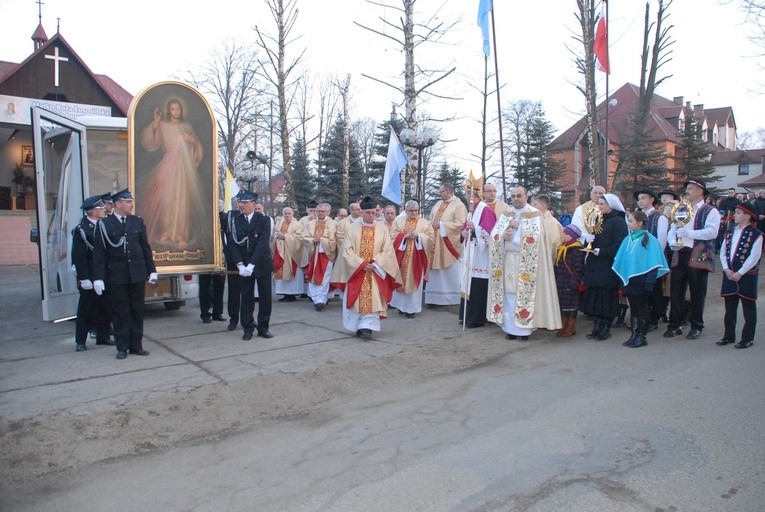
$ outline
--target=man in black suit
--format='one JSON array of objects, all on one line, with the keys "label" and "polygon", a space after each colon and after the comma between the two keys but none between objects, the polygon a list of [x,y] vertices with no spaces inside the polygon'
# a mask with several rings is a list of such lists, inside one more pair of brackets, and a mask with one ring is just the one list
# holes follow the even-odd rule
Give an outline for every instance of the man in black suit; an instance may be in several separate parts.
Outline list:
[{"label": "man in black suit", "polygon": [[[227,257],[236,265],[240,277],[241,299],[240,320],[244,331],[243,340],[252,340],[254,329],[258,330],[258,336],[271,339],[273,335],[268,331],[272,306],[271,283],[273,271],[273,262],[269,244],[271,228],[270,219],[266,216],[255,211],[256,194],[251,192],[243,192],[238,199],[242,213],[233,219],[231,236],[228,240],[228,248]],[[254,321],[254,290],[257,282],[259,302],[257,325]]]},{"label": "man in black suit", "polygon": [[125,189],[113,195],[114,207],[113,214],[100,221],[95,238],[93,264],[94,290],[100,296],[106,289],[111,312],[117,351],[116,359],[125,359],[128,353],[143,356],[150,355],[142,346],[145,291],[145,282],[156,283],[158,278],[147,236],[145,224],[141,218],[130,214],[133,210],[133,198],[129,190]]},{"label": "man in black suit", "polygon": [[86,199],[81,207],[85,215],[79,224],[73,229],[72,256],[72,262],[77,276],[79,295],[75,333],[76,351],[86,351],[85,345],[90,328],[94,328],[96,333],[96,345],[114,345],[109,336],[109,319],[104,298],[97,295],[93,288],[93,250],[95,242],[95,232],[97,224],[105,215],[105,207],[101,196],[93,196]]}]

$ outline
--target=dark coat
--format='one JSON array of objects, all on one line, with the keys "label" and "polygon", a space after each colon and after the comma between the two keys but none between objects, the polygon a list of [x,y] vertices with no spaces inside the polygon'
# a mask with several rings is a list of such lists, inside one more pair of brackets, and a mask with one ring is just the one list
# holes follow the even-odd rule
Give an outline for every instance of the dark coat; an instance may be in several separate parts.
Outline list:
[{"label": "dark coat", "polygon": [[93,248],[95,244],[95,234],[96,224],[91,222],[86,215],[81,221],[73,230],[73,238],[71,256],[73,265],[74,265],[78,281],[87,280],[93,280]]},{"label": "dark coat", "polygon": [[[93,274],[94,280],[102,280],[106,283],[121,284],[133,284],[146,281],[151,273],[156,272],[151,248],[148,242],[146,228],[142,218],[132,215],[128,216],[124,227],[115,215],[109,215],[100,221],[95,238],[93,264]],[[124,235],[125,243],[119,244]],[[110,241],[119,246],[113,247]]]},{"label": "dark coat", "polygon": [[598,256],[593,252],[587,255],[583,280],[586,287],[610,288],[619,289],[621,282],[618,277],[612,270],[612,265],[622,241],[629,234],[623,211],[613,210],[604,216],[601,233],[595,235],[595,239],[592,244],[593,249],[600,249]]},{"label": "dark coat", "polygon": [[262,214],[255,212],[249,224],[245,215],[240,214],[233,217],[233,231],[227,242],[227,249],[226,254],[227,260],[235,264],[240,262],[244,265],[253,264],[254,268],[252,277],[260,277],[272,273],[274,269],[269,243],[271,231],[271,223],[269,218]]},{"label": "dark coat", "polygon": [[561,258],[554,267],[557,291],[561,310],[570,310],[579,308],[581,300],[581,293],[579,289],[584,271],[584,261],[585,255],[578,243],[576,247],[570,247],[567,251],[565,259]]}]

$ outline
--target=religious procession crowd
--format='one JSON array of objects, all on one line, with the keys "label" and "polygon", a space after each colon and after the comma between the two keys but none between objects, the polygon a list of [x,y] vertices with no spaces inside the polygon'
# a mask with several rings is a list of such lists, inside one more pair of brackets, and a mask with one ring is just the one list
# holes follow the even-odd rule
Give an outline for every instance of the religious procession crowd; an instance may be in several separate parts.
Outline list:
[{"label": "religious procession crowd", "polygon": [[[704,200],[709,192],[703,180],[689,180],[682,195],[668,189],[659,193],[646,188],[634,192],[637,208],[627,210],[617,196],[596,185],[589,201],[576,208],[571,223],[563,227],[549,210],[550,199],[542,194],[530,200],[525,187],[512,187],[508,204],[497,199],[496,185],[487,182],[479,191],[468,181],[469,211],[448,183],[440,184],[440,199],[427,217],[420,216],[419,203],[407,200],[401,213],[366,196],[331,218],[331,204],[310,202],[304,217],[297,219],[292,208],[286,207],[276,222],[265,214],[256,194],[242,190],[237,197],[237,209],[219,215],[228,274],[200,274],[200,306],[202,322],[223,321],[223,292],[228,280],[228,330],[234,331],[241,322],[244,340],[273,337],[269,330],[273,290],[281,302],[294,302],[300,297],[309,297],[318,312],[337,294],[342,302],[342,327],[363,339],[370,339],[392,307],[405,318],[414,318],[426,306],[459,305],[461,327],[474,329],[497,323],[510,340],[527,340],[536,329],[556,330],[559,337],[574,336],[579,311],[594,322],[588,339],[610,339],[614,325],[623,324],[629,309],[631,334],[623,345],[634,348],[647,345],[647,333],[657,329],[662,318],[668,323],[663,337],[681,336],[684,325],[690,325],[687,339],[701,338],[709,273],[719,264],[723,272],[721,295],[725,301],[724,336],[716,344],[746,348],[752,345],[755,331],[758,266],[762,251],[762,233],[754,224],[761,216],[751,201],[738,202],[729,217]],[[95,322],[96,315],[86,313],[97,301],[86,285],[103,292],[106,262],[141,247],[142,267],[131,282],[141,289],[141,307],[129,289],[107,295],[118,353],[148,354],[142,347],[143,281],[157,278],[139,217],[133,216],[130,192],[115,194],[115,213],[99,220],[104,197],[85,200],[82,236],[75,236],[75,254],[79,237],[92,252],[92,282],[74,261],[81,284],[82,322],[78,310],[77,349],[83,351],[89,325],[95,323],[97,333],[104,333],[103,321]],[[137,239],[130,241],[130,231],[112,232],[124,218],[135,223]],[[121,312],[115,301],[134,300],[140,315]],[[745,325],[736,343],[737,308],[741,303]],[[716,241],[721,224],[728,224],[717,256]],[[97,343],[112,343],[106,335],[97,334]],[[107,234],[88,241],[88,232]]]}]

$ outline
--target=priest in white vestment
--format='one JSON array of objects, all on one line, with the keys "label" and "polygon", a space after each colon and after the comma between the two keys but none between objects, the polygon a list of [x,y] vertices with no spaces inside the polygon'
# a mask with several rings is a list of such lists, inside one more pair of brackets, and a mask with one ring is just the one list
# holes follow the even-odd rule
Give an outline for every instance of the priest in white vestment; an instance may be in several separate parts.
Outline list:
[{"label": "priest in white vestment", "polygon": [[390,235],[385,227],[380,223],[375,222],[376,202],[366,196],[360,203],[362,211],[362,222],[351,224],[346,233],[330,278],[331,285],[343,290],[343,327],[363,339],[370,339],[373,331],[380,331],[380,318],[386,318],[388,304],[391,299],[393,291],[403,284],[401,278]]},{"label": "priest in white vestment", "polygon": [[427,278],[428,264],[428,258],[433,242],[434,235],[432,225],[426,220],[419,217],[419,206],[416,201],[410,200],[405,203],[406,218],[396,217],[393,223],[391,234],[398,264],[403,282],[403,286],[394,292],[389,306],[396,308],[408,318],[414,318],[422,309],[423,287]]},{"label": "priest in white vestment", "polygon": [[450,184],[444,183],[438,188],[442,199],[436,203],[431,213],[431,223],[433,227],[435,236],[433,248],[429,257],[429,275],[425,293],[425,303],[435,305],[455,305],[460,303],[460,288],[462,247],[460,240],[460,231],[467,218],[467,209],[460,199],[454,195],[454,187]]},{"label": "priest in white vestment", "polygon": [[310,257],[305,267],[305,274],[308,286],[307,294],[312,300],[317,311],[322,311],[328,301],[330,288],[330,277],[337,254],[337,223],[329,217],[331,207],[329,203],[322,203],[317,206],[316,213],[316,218],[308,222],[303,235],[304,251]]},{"label": "priest in white vestment", "polygon": [[500,326],[507,334],[506,338],[527,340],[531,333],[538,328],[556,330],[562,327],[551,253],[547,241],[542,213],[528,204],[528,194],[524,187],[518,186],[511,189],[511,207],[500,217],[491,233],[489,297],[487,307],[487,318]]},{"label": "priest in white vestment", "polygon": [[283,302],[293,302],[297,300],[297,296],[302,295],[304,288],[304,280],[303,271],[300,267],[303,249],[302,226],[298,220],[294,218],[294,212],[289,206],[282,209],[282,218],[274,226],[271,244],[274,266],[274,273],[275,293],[284,296],[278,301]]}]

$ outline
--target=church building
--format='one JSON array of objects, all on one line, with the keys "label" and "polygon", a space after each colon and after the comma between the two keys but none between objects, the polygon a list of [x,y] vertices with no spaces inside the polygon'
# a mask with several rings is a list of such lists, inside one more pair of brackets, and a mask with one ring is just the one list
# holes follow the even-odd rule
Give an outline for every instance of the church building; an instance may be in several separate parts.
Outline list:
[{"label": "church building", "polygon": [[37,227],[36,206],[35,158],[32,134],[31,107],[37,106],[73,120],[86,116],[126,117],[133,96],[108,76],[94,73],[79,56],[58,31],[49,40],[42,26],[41,15],[38,15],[38,25],[32,36],[30,55],[21,62],[0,61],[0,230],[5,240],[0,246],[0,264],[37,264],[39,260],[38,245],[30,242],[30,229]]},{"label": "church building", "polygon": [[31,106],[38,106],[60,115],[74,120],[82,116],[97,116],[126,117],[133,96],[108,76],[94,73],[79,56],[58,31],[49,40],[40,22],[32,36],[32,52],[26,59],[19,63],[0,60],[0,210],[35,210],[34,161],[31,120]]}]

